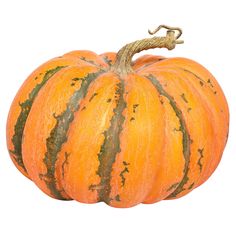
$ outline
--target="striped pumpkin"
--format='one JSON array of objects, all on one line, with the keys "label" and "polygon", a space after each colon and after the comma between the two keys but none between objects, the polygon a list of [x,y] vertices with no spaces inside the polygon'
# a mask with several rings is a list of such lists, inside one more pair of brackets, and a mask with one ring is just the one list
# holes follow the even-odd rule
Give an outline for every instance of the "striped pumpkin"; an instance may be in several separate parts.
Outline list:
[{"label": "striped pumpkin", "polygon": [[174,199],[185,195],[206,181],[216,168],[221,158],[227,140],[229,115],[227,103],[221,88],[213,76],[202,66],[191,60],[183,58],[165,58],[157,56],[145,55],[132,62],[132,57],[135,53],[149,48],[162,47],[173,49],[178,42],[175,31],[168,30],[166,37],[155,37],[134,42],[125,46],[117,53],[106,53],[98,55],[90,51],[74,51],[49,61],[37,68],[22,85],[13,102],[9,113],[7,125],[7,140],[10,156],[19,171],[34,182],[42,191],[53,198],[67,200],[73,199],[85,203],[94,203],[102,201],[114,207],[130,207],[140,203],[153,203],[165,199]]}]

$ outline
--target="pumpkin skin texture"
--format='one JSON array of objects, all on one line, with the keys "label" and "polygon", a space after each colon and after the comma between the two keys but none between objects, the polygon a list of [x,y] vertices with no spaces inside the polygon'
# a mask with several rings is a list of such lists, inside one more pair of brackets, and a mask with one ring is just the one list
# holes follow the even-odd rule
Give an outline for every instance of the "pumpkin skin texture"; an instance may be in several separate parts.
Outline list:
[{"label": "pumpkin skin texture", "polygon": [[43,192],[54,198],[64,200],[75,200],[85,203],[94,203],[102,201],[113,207],[125,208],[134,206],[140,203],[154,203],[164,199],[175,199],[185,195],[206,181],[214,171],[219,163],[227,140],[229,117],[228,105],[222,90],[214,77],[201,65],[189,59],[183,58],[166,58],[159,56],[145,55],[132,62],[132,72],[123,73],[114,69],[117,61],[117,53],[106,53],[99,55],[89,51],[73,51],[47,62],[35,70],[22,85],[13,102],[9,113],[7,125],[7,143],[11,158],[19,171],[34,182]]}]

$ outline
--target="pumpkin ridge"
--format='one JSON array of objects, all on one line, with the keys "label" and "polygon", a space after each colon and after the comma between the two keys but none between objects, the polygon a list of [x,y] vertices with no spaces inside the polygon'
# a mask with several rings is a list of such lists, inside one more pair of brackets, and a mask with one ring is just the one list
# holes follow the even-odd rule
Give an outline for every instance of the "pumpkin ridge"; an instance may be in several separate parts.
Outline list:
[{"label": "pumpkin ridge", "polygon": [[111,178],[112,166],[116,159],[117,153],[121,152],[120,145],[120,135],[125,118],[122,113],[124,109],[125,109],[127,105],[124,99],[124,91],[125,89],[124,80],[120,79],[120,83],[117,84],[116,95],[120,95],[116,100],[117,106],[113,110],[114,114],[110,121],[110,126],[108,130],[104,131],[104,141],[98,154],[98,158],[100,163],[98,168],[97,173],[101,178],[100,184],[97,186],[101,187],[97,189],[98,193],[98,201],[105,201],[108,205],[111,200],[110,196],[111,188],[111,183],[110,185]]},{"label": "pumpkin ridge", "polygon": [[[194,92],[196,97],[197,95],[200,102],[201,101],[203,107],[209,111],[212,115],[213,118],[214,116],[212,113],[210,105],[206,103],[206,101],[202,95],[200,94],[198,89],[196,89],[193,83],[194,79],[190,80],[187,79],[185,75],[189,75],[196,76],[198,80],[199,80],[203,81],[207,88],[207,82],[200,77],[196,75],[190,71],[187,70],[187,72],[184,68],[178,67],[175,68],[177,69],[183,73],[184,75],[177,75],[174,67],[168,67],[168,69],[174,70],[170,72],[175,74],[179,79],[183,80],[184,83],[188,85],[188,87],[192,89]],[[197,187],[197,184],[202,177],[202,170],[203,166],[206,168],[204,162],[204,166],[201,162],[201,161],[204,157],[203,153],[204,147],[199,147],[197,152],[199,156],[199,158],[197,164],[199,168],[199,176],[197,177],[195,177],[194,181],[190,179],[194,183],[190,183],[189,187],[184,188],[182,192],[185,191],[185,193],[181,193],[186,195],[186,190],[191,190]],[[214,127],[211,123],[212,131],[215,133]],[[211,161],[213,157],[214,159],[214,155],[211,154]],[[208,170],[209,166],[208,168],[203,172],[207,172],[206,170]],[[210,87],[211,93],[212,91]],[[200,153],[199,151],[200,149]]]},{"label": "pumpkin ridge", "polygon": [[184,190],[184,186],[188,181],[188,176],[190,160],[190,149],[191,141],[186,124],[186,123],[182,114],[182,112],[178,107],[173,97],[166,92],[159,81],[158,81],[156,77],[151,74],[148,76],[146,76],[147,79],[151,81],[151,82],[161,95],[165,97],[169,100],[170,104],[179,120],[180,124],[180,129],[178,129],[182,132],[183,136],[182,140],[184,141],[182,142],[183,148],[183,153],[185,160],[185,164],[183,172],[184,172],[184,175],[182,179],[178,185],[175,189],[166,199],[175,197],[181,192]]},{"label": "pumpkin ridge", "polygon": [[[200,186],[199,185],[199,181],[200,183],[203,177],[204,179],[204,175],[211,169],[211,165],[210,164],[207,168],[206,166],[203,174],[202,172],[203,166],[204,166],[201,161],[203,160],[204,156],[204,147],[201,147],[197,149],[199,157],[197,164],[199,168],[200,173],[199,177],[195,182],[196,187]],[[207,108],[208,109],[211,111],[211,116],[213,120],[211,125],[213,131],[215,135],[217,134],[215,126],[215,125],[216,124],[212,125],[213,123],[217,122],[215,120],[215,113],[213,112],[214,108],[213,109],[209,103],[208,105],[208,102],[205,96],[202,95],[199,91],[200,90],[195,89],[195,91],[202,100]],[[216,90],[214,90],[215,86],[214,87],[212,83],[209,84],[209,82],[202,79],[200,76],[193,72],[182,67],[176,67],[179,69],[183,71],[184,73],[189,74],[198,79],[203,81],[207,88],[209,88],[214,95],[216,95]],[[190,80],[190,86],[194,88],[193,80]],[[211,163],[212,161],[215,157],[213,154],[209,162]],[[217,145],[219,144],[214,144]]]},{"label": "pumpkin ridge", "polygon": [[35,98],[40,90],[46,83],[50,78],[62,69],[66,67],[67,66],[58,66],[54,68],[47,71],[46,71],[41,83],[37,84],[32,90],[29,94],[28,99],[27,99],[23,102],[19,104],[21,108],[21,111],[15,124],[14,131],[14,135],[13,135],[11,140],[13,144],[14,148],[14,150],[9,150],[9,152],[13,155],[16,162],[19,166],[23,168],[23,169],[27,174],[27,171],[24,165],[22,155],[22,140],[24,128],[29,114]]},{"label": "pumpkin ridge", "polygon": [[57,158],[62,146],[67,140],[67,133],[69,129],[70,125],[74,119],[74,114],[80,107],[80,102],[86,95],[90,85],[103,71],[101,70],[96,73],[90,73],[85,77],[81,78],[82,82],[80,88],[74,92],[74,93],[70,98],[68,102],[65,110],[61,114],[57,116],[54,114],[56,120],[56,124],[52,130],[51,129],[50,135],[46,140],[46,144],[47,150],[44,157],[43,161],[47,169],[46,174],[39,174],[39,177],[44,180],[46,184],[52,195],[59,199],[65,200],[61,193],[61,192],[65,190],[58,190],[56,183],[57,181],[55,177],[55,169]]}]

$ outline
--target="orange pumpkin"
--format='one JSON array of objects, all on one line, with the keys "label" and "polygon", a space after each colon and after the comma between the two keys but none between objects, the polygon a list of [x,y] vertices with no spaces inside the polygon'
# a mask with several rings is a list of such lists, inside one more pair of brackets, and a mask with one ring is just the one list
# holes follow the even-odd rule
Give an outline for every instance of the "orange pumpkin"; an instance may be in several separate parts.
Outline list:
[{"label": "orange pumpkin", "polygon": [[[132,58],[135,53],[151,48],[163,48],[173,49],[175,45],[183,42],[178,40],[181,33],[180,29],[160,26],[156,31],[164,27],[169,29],[165,37],[157,37],[136,41],[123,47],[118,53],[106,53],[98,55],[90,51],[74,51],[48,61],[35,70],[22,85],[13,102],[9,113],[7,125],[7,142],[10,155],[16,167],[45,193],[54,198],[66,200],[74,199],[84,203],[94,203],[102,201],[114,207],[130,207],[140,203],[154,203],[161,200],[178,198],[185,195],[206,181],[216,168],[221,158],[227,140],[229,113],[225,97],[215,78],[201,65],[191,60],[183,58],[166,58],[158,56],[145,55],[132,62]],[[176,29],[180,35],[176,36]]]}]

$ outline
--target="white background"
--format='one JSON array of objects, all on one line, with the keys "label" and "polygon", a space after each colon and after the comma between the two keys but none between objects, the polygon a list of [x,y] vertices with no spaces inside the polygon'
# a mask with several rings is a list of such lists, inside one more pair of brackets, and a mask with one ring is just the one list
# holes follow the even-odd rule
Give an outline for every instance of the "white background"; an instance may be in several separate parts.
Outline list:
[{"label": "white background", "polygon": [[[64,1],[0,0],[0,75],[1,79],[0,90],[0,145],[1,149],[0,166],[0,236],[17,235],[21,236],[66,235],[70,236],[77,235],[162,235],[192,235],[236,235],[235,213],[236,209],[236,170],[236,140],[235,123],[236,115],[235,98],[236,74],[235,70],[236,36],[235,24],[236,20],[234,0],[214,1],[192,1],[188,0],[168,1],[149,0],[137,1],[114,1],[108,0],[90,1],[68,0]],[[206,183],[186,196],[178,200],[164,201],[151,205],[140,205],[127,209],[117,209],[109,207],[102,203],[90,205],[84,204],[73,201],[66,202],[52,199],[37,189],[35,185],[18,172],[8,156],[5,140],[5,123],[10,104],[19,87],[30,72],[39,65],[49,59],[75,49],[87,49],[100,53],[107,51],[116,51],[125,44],[134,40],[148,37],[147,28],[153,29],[162,23],[170,25],[182,27],[185,44],[177,46],[174,51],[160,50],[151,50],[147,53],[160,54],[167,56],[181,56],[193,59],[204,65],[215,75],[222,87],[228,100],[231,112],[231,120],[229,140],[221,162],[216,171]]]}]

